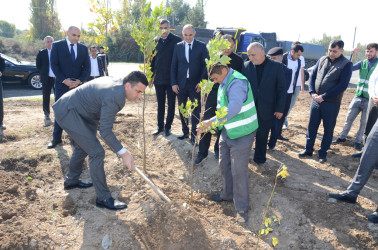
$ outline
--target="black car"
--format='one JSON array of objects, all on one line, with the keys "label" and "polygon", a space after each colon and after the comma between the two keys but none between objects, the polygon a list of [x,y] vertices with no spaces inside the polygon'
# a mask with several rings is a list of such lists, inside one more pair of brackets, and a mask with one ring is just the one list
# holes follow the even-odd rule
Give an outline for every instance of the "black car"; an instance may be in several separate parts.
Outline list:
[{"label": "black car", "polygon": [[40,71],[36,68],[35,64],[28,62],[22,62],[14,58],[1,54],[2,57],[5,61],[5,69],[3,73],[2,80],[4,84],[15,84],[15,83],[19,84],[28,85],[34,89],[42,89],[42,83],[40,79]]}]

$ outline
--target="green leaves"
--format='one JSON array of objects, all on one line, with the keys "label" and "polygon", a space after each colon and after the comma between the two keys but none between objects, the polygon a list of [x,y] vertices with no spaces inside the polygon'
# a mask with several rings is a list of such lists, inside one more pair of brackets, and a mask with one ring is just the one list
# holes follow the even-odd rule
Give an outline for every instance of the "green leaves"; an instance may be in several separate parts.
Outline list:
[{"label": "green leaves", "polygon": [[279,241],[276,237],[272,237],[272,244],[274,248],[279,242]]},{"label": "green leaves", "polygon": [[210,59],[206,60],[207,68],[208,70],[213,66],[217,64],[221,64],[227,66],[230,62],[230,57],[223,55],[224,50],[229,49],[231,45],[229,41],[225,39],[221,38],[222,37],[218,35],[217,37],[212,40],[210,40],[207,46],[208,52],[209,50],[209,55]]},{"label": "green leaves", "polygon": [[213,81],[207,79],[203,79],[199,84],[199,85],[201,88],[201,96],[203,96],[208,95],[211,91],[213,87],[214,83]]},{"label": "green leaves", "polygon": [[189,118],[196,107],[198,107],[198,101],[196,98],[194,103],[190,100],[187,101],[184,108],[184,103],[182,103],[179,107],[180,112],[185,118]]},{"label": "green leaves", "polygon": [[158,39],[155,38],[159,37],[164,31],[159,29],[159,20],[171,12],[163,6],[163,2],[158,6],[155,7],[151,13],[151,2],[148,2],[141,10],[139,19],[133,23],[131,31],[131,35],[139,46],[141,51],[144,56],[144,65],[141,69],[146,75],[149,82],[152,78],[151,63],[153,58],[156,54],[155,49]]}]

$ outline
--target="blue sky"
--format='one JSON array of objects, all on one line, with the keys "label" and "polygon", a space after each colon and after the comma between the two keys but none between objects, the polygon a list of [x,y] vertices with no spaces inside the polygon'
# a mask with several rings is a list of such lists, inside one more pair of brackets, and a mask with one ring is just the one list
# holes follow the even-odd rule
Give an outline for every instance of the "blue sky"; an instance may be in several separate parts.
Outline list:
[{"label": "blue sky", "polygon": [[[208,28],[223,27],[243,27],[253,32],[276,32],[280,40],[298,40],[305,42],[313,38],[320,39],[325,32],[329,35],[341,35],[345,43],[345,49],[352,49],[354,30],[357,26],[356,42],[365,43],[378,42],[378,33],[376,28],[371,28],[378,24],[376,20],[378,5],[376,0],[361,0],[357,2],[339,1],[319,0],[315,1],[301,0],[266,0],[262,1],[242,0],[205,0],[205,11]],[[93,19],[88,6],[89,0],[56,0],[57,8],[62,25],[66,28],[71,25],[84,26]],[[0,20],[5,20],[15,24],[18,29],[26,29],[30,26],[28,21],[30,14],[29,5],[31,0],[0,0]],[[111,0],[112,8],[117,9],[120,5],[120,0]],[[160,4],[160,0],[152,0],[152,6]],[[197,0],[185,1],[191,5],[195,4]]]}]

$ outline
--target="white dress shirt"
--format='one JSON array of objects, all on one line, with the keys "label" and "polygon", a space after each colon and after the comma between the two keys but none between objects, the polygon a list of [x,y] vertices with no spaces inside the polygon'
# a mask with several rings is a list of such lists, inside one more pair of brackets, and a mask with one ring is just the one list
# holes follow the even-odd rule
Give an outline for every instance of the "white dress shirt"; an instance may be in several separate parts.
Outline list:
[{"label": "white dress shirt", "polygon": [[47,49],[48,53],[49,65],[49,75],[48,73],[49,77],[54,77],[55,79],[55,74],[53,72],[51,68],[51,59],[50,61],[51,54],[51,50]]},{"label": "white dress shirt", "polygon": [[368,89],[369,97],[378,97],[378,67],[376,67],[374,71],[371,75],[369,79],[369,85]]},{"label": "white dress shirt", "polygon": [[[187,60],[188,64],[189,63],[189,42],[188,44],[185,40],[185,56]],[[188,67],[187,74],[187,78],[191,77],[189,75],[189,69]],[[191,44],[190,42],[191,46],[191,49],[193,49],[193,42],[195,40],[192,40]]]},{"label": "white dress shirt", "polygon": [[[78,43],[74,44],[73,48],[75,55],[75,60],[77,57],[77,44]],[[68,39],[67,37],[66,39],[67,43],[69,52],[71,53],[71,44],[72,44]]]},{"label": "white dress shirt", "polygon": [[90,56],[91,71],[90,76],[96,76],[96,77],[100,76],[100,74],[98,64],[97,55],[94,59],[90,54],[89,58]]}]

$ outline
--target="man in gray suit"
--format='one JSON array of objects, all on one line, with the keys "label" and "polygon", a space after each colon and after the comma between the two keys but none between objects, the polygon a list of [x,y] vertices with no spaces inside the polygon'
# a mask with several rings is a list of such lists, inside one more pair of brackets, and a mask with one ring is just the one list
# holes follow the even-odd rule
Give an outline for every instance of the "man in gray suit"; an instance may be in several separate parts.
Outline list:
[{"label": "man in gray suit", "polygon": [[[53,106],[56,121],[69,135],[73,141],[74,149],[65,178],[64,185],[64,189],[81,188],[87,188],[93,185],[97,195],[96,206],[103,207],[114,210],[127,208],[126,204],[117,200],[113,199],[107,185],[104,169],[104,162],[105,152],[96,136],[98,127],[102,137],[112,150],[122,158],[123,164],[131,170],[134,162],[134,160],[130,153],[123,147],[112,131],[114,121],[117,113],[124,107],[126,99],[132,101],[140,98],[148,83],[147,79],[143,73],[139,71],[133,71],[122,80],[115,80],[111,77],[104,77],[93,80],[73,90],[68,92],[57,101]],[[79,178],[82,172],[82,167],[86,156],[89,156],[89,163],[90,173],[93,183],[81,181]]]},{"label": "man in gray suit", "polygon": [[[374,169],[378,169],[378,156],[377,152],[378,144],[378,121],[377,119],[367,139],[363,149],[359,167],[354,177],[352,182],[347,189],[347,190],[339,194],[335,193],[330,193],[329,197],[345,202],[350,203],[356,203],[357,198],[360,192],[365,185],[369,179]],[[374,223],[378,223],[378,208],[371,216],[369,216],[368,220]]]}]

